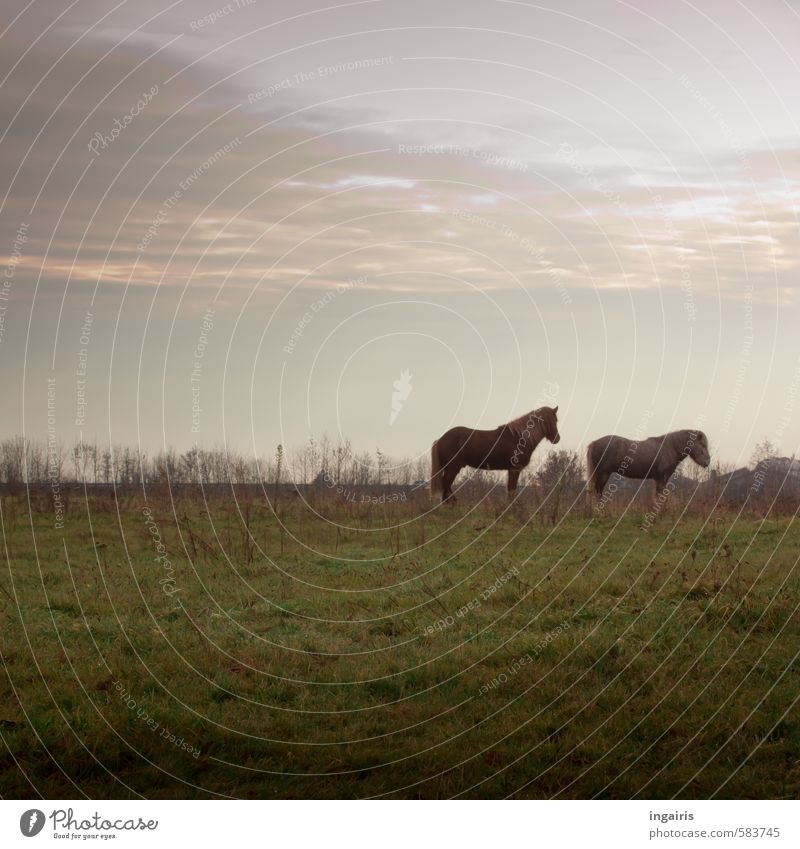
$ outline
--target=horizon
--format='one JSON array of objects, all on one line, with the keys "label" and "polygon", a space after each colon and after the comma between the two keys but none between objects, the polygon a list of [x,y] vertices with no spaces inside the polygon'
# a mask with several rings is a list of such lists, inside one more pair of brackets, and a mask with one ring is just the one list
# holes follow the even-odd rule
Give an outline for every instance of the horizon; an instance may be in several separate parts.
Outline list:
[{"label": "horizon", "polygon": [[[13,442],[23,440],[30,473],[33,457],[41,468],[41,479],[46,479],[52,465],[59,465],[59,480],[77,481],[91,484],[113,482],[100,480],[99,462],[131,452],[150,472],[159,471],[153,463],[173,456],[179,463],[197,453],[216,458],[224,454],[227,462],[253,464],[265,480],[273,473],[279,456],[283,468],[290,476],[301,471],[297,463],[314,464],[304,471],[309,480],[330,473],[335,463],[347,464],[351,476],[359,465],[368,462],[368,472],[386,473],[390,480],[393,473],[421,470],[430,463],[425,454],[413,456],[389,455],[378,447],[372,450],[359,448],[345,437],[334,442],[327,434],[313,435],[305,443],[287,446],[279,443],[272,452],[258,455],[246,454],[230,445],[196,443],[182,451],[171,445],[162,446],[155,450],[145,450],[136,445],[105,443],[84,436],[69,444],[57,439],[24,437],[21,433],[0,439],[0,464],[3,477],[8,478],[16,453]],[[712,455],[709,467],[703,468],[684,460],[676,471],[677,476],[701,479],[712,473],[725,475],[742,469],[755,470],[763,460],[795,460],[795,455],[782,454],[777,446],[766,439],[756,445],[752,454],[738,466]],[[523,482],[546,466],[549,454],[553,453],[563,458],[571,456],[576,460],[583,475],[588,445],[576,448],[562,445],[554,446],[544,439],[533,455],[529,466],[522,470]],[[496,477],[498,484],[505,479],[505,470],[467,469],[468,476]],[[84,477],[77,473],[78,448],[83,448]],[[87,474],[92,451],[96,457],[96,474]],[[38,482],[21,475],[17,482]],[[74,466],[71,473],[64,474],[64,466]],[[385,462],[379,469],[372,461]],[[429,469],[423,473],[426,480],[430,473]],[[287,484],[300,482],[286,479]],[[691,470],[687,477],[687,465]],[[643,436],[640,440],[654,437]]]}]

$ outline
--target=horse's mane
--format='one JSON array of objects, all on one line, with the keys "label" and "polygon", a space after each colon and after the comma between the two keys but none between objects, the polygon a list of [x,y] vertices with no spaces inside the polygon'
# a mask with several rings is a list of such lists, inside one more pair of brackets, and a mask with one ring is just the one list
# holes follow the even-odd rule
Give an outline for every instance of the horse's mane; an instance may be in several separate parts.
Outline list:
[{"label": "horse's mane", "polygon": [[664,440],[669,440],[676,452],[682,454],[687,453],[689,448],[696,442],[707,447],[707,438],[704,432],[697,429],[690,428],[670,432],[664,436]]},{"label": "horse's mane", "polygon": [[537,426],[542,423],[546,415],[552,418],[552,409],[544,406],[543,408],[535,409],[501,426],[505,426],[520,438],[525,430],[533,431]]}]

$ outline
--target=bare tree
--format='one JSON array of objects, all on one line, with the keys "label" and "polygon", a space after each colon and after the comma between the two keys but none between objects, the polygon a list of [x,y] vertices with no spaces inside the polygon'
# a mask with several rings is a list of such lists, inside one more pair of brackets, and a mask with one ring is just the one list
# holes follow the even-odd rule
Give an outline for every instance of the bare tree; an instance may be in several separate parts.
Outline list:
[{"label": "bare tree", "polygon": [[46,447],[41,441],[33,441],[28,444],[27,459],[27,478],[29,482],[42,483],[46,480]]},{"label": "bare tree", "polygon": [[583,478],[583,466],[581,458],[576,451],[567,449],[554,449],[548,453],[542,464],[535,473],[535,481],[542,490],[544,496],[557,489],[569,488],[580,484]]},{"label": "bare tree", "polygon": [[750,458],[750,466],[754,468],[762,461],[769,458],[777,456],[778,448],[767,436],[762,441],[755,446]]},{"label": "bare tree", "polygon": [[334,450],[335,474],[335,480],[337,484],[342,482],[342,477],[345,468],[345,464],[351,455],[351,446],[349,440],[342,441],[340,438]]},{"label": "bare tree", "polygon": [[380,449],[376,447],[376,469],[377,479],[376,481],[379,485],[383,483],[383,476],[387,463],[387,459]]},{"label": "bare tree", "polygon": [[0,443],[0,466],[3,482],[14,485],[24,482],[26,469],[26,442],[23,436],[15,436]]},{"label": "bare tree", "polygon": [[361,452],[353,458],[351,483],[362,486],[370,484],[372,480],[372,458],[369,452]]}]

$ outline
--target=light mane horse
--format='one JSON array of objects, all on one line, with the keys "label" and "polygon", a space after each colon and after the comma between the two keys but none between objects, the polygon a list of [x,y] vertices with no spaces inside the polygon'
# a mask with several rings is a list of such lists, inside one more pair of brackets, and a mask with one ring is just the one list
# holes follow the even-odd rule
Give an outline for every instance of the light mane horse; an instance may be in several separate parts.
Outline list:
[{"label": "light mane horse", "polygon": [[461,469],[467,466],[477,469],[494,470],[508,470],[507,490],[510,500],[514,496],[521,471],[529,464],[533,452],[541,440],[546,438],[554,445],[560,440],[557,423],[557,407],[540,407],[493,430],[477,430],[459,426],[449,430],[433,443],[431,451],[432,471],[430,486],[432,496],[439,492],[443,503],[456,501],[452,491],[453,482]]},{"label": "light mane horse", "polygon": [[605,436],[591,442],[587,449],[587,492],[593,487],[598,497],[602,496],[603,491],[610,477],[616,473],[626,478],[639,479],[652,479],[655,483],[654,500],[666,489],[668,481],[682,461],[688,456],[701,467],[708,467],[710,460],[707,436],[700,430],[678,430],[666,434],[637,441],[614,435]]}]

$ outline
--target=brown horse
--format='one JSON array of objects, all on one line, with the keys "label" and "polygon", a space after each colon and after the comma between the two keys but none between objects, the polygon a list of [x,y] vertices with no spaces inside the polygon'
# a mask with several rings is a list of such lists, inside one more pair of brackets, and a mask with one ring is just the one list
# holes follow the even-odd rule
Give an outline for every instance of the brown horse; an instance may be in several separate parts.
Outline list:
[{"label": "brown horse", "polygon": [[708,439],[701,430],[680,430],[638,441],[614,435],[604,436],[590,443],[587,449],[587,492],[593,486],[598,497],[602,495],[609,478],[615,473],[627,478],[640,479],[651,479],[655,481],[654,499],[667,488],[668,482],[680,463],[688,456],[701,466],[706,468],[710,462]]},{"label": "brown horse", "polygon": [[432,495],[441,491],[443,501],[455,501],[452,491],[452,485],[457,475],[465,466],[486,470],[508,470],[508,494],[511,499],[515,493],[520,472],[529,464],[533,452],[541,440],[546,438],[554,445],[560,440],[557,424],[557,406],[539,408],[493,430],[476,430],[464,427],[455,427],[449,430],[433,443],[431,452],[432,472],[430,487]]}]

